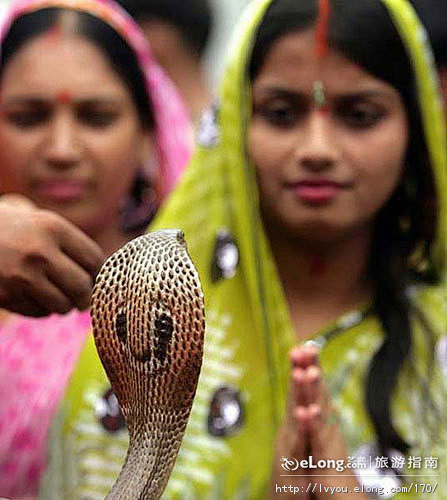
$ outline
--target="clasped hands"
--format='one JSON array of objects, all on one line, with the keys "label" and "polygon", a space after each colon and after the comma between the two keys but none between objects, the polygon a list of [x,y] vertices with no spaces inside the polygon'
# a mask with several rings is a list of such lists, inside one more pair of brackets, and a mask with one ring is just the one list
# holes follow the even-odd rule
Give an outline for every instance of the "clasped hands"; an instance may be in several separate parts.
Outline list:
[{"label": "clasped hands", "polygon": [[[277,437],[271,484],[271,498],[337,499],[346,497],[349,493],[334,493],[329,488],[343,487],[352,490],[359,485],[349,469],[345,471],[338,471],[333,468],[317,468],[311,469],[298,466],[298,464],[304,464],[312,458],[313,463],[342,460],[348,462],[347,454],[336,411],[332,403],[319,363],[319,349],[315,344],[308,343],[293,348],[290,353],[291,371],[287,413]],[[292,460],[297,466],[293,472],[288,472],[281,466],[286,460]],[[367,499],[362,495],[356,494],[355,498],[359,500]],[[292,486],[292,488],[278,489],[284,486]],[[317,484],[317,489],[308,486]]]}]

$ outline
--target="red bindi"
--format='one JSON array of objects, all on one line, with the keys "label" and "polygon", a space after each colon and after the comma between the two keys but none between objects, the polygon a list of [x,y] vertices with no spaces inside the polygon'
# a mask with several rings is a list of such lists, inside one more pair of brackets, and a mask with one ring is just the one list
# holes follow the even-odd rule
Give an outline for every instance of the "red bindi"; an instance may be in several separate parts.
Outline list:
[{"label": "red bindi", "polygon": [[73,97],[72,93],[68,90],[61,90],[57,96],[57,101],[62,104],[68,104],[72,102],[73,101]]},{"label": "red bindi", "polygon": [[56,25],[48,31],[46,35],[46,39],[49,43],[54,44],[61,38],[62,31],[60,27],[61,26]]},{"label": "red bindi", "polygon": [[320,106],[317,111],[320,113],[325,116],[329,114],[330,110],[330,109],[328,104],[323,104],[325,105]]}]

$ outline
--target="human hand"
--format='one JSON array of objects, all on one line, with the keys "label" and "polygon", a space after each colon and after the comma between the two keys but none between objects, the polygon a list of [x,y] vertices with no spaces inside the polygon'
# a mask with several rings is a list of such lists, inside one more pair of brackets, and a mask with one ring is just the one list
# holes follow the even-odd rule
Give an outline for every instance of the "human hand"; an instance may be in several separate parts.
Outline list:
[{"label": "human hand", "polygon": [[[313,386],[314,368],[318,359],[318,350],[312,348],[296,348],[291,351],[290,356],[291,369],[289,387],[289,396],[286,416],[278,434],[271,486],[271,498],[278,498],[278,486],[282,488],[286,485],[291,487],[300,494],[293,493],[287,488],[291,498],[311,498],[307,492],[310,478],[310,470],[293,467],[293,475],[284,479],[280,476],[286,472],[281,468],[281,464],[285,459],[297,464],[309,458],[310,449],[309,432],[309,420],[308,413],[312,414],[313,409],[307,409],[314,401]],[[287,498],[287,490],[280,495],[281,498]]]},{"label": "human hand", "polygon": [[[343,460],[344,464],[348,462],[344,439],[340,429],[338,414],[332,403],[330,395],[324,380],[322,371],[319,365],[319,348],[313,345],[305,345],[292,349],[290,354],[293,378],[296,383],[296,393],[300,395],[297,403],[293,411],[298,428],[307,434],[308,442],[308,455],[312,456],[313,464],[323,461],[330,464],[334,461]],[[338,472],[334,467],[317,468],[314,483],[322,486],[316,489],[315,498],[323,499],[330,498],[345,497],[346,491],[354,491],[354,487],[359,486],[356,479],[352,474],[352,469],[346,469]],[[356,494],[357,499],[367,498]],[[339,486],[339,494],[333,491]]]},{"label": "human hand", "polygon": [[39,317],[55,313],[64,314],[74,308],[82,310],[88,308],[95,275],[104,261],[103,252],[96,243],[70,222],[53,212],[37,208],[31,201],[20,195],[2,195],[0,199],[0,307],[20,314]]}]

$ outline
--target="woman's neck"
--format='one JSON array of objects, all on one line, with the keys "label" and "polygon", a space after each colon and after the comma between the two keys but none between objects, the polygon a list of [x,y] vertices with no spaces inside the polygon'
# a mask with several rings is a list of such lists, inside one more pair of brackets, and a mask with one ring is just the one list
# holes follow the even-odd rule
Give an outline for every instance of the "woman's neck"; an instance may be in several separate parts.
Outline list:
[{"label": "woman's neck", "polygon": [[291,239],[278,231],[270,231],[269,235],[272,249],[283,285],[298,338],[303,340],[316,333],[343,314],[363,304],[371,298],[372,290],[368,274],[368,263],[372,232],[369,228],[365,228],[340,241],[310,246],[297,239]]}]

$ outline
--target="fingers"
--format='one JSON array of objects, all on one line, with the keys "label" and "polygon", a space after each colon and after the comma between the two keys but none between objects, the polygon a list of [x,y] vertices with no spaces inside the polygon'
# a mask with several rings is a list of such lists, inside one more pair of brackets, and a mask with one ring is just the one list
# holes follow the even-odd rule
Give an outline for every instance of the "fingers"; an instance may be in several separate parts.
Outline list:
[{"label": "fingers", "polygon": [[19,197],[2,197],[0,199],[0,307],[22,314],[33,316],[41,316],[53,313],[65,314],[73,308],[84,309],[88,308],[94,279],[104,260],[104,256],[98,245],[69,221],[52,212],[36,208],[28,201]]},{"label": "fingers", "polygon": [[325,407],[324,394],[325,394],[322,373],[321,369],[318,364],[319,350],[317,346],[309,344],[293,348],[290,353],[290,358],[292,365],[292,374],[295,385],[294,391],[295,397],[295,408],[293,412],[294,417],[301,428],[308,432],[317,427],[323,418],[323,408]]},{"label": "fingers", "polygon": [[315,405],[319,405],[322,401],[322,390],[323,380],[320,366],[312,365],[306,369],[304,384],[304,389],[306,396],[308,406]]},{"label": "fingers", "polygon": [[307,456],[310,444],[310,433],[322,419],[322,410],[324,406],[324,387],[321,369],[318,363],[319,353],[319,348],[313,344],[293,348],[290,353],[291,370],[287,418],[280,434],[279,449],[284,455],[298,458]]},{"label": "fingers", "polygon": [[74,225],[65,223],[58,228],[59,234],[60,248],[65,254],[82,268],[94,279],[104,261],[105,257],[100,247],[90,238]]},{"label": "fingers", "polygon": [[16,276],[10,280],[9,285],[10,292],[6,293],[3,289],[0,293],[0,306],[11,311],[30,316],[38,317],[47,315],[53,313],[65,314],[73,308],[72,301],[56,286],[47,279],[38,266],[27,270],[27,272],[20,276]]},{"label": "fingers", "polygon": [[74,261],[62,254],[47,271],[48,282],[47,289],[51,288],[54,297],[58,296],[62,309],[64,300],[68,302],[70,308],[75,307],[80,310],[84,310],[89,308],[92,289],[94,281],[91,275],[83,268]]},{"label": "fingers", "polygon": [[314,444],[318,444],[318,449],[322,448],[325,441],[330,439],[337,427],[338,419],[334,408],[332,404],[329,392],[325,383],[322,371],[318,361],[318,347],[309,345],[292,349],[290,356],[293,366],[293,372],[296,385],[294,389],[296,396],[296,405],[293,414],[298,426],[307,433],[312,447],[315,448]]},{"label": "fingers", "polygon": [[319,397],[319,381],[321,377],[321,371],[318,364],[319,353],[319,349],[316,345],[308,344],[295,347],[290,351],[290,360],[292,364],[292,372],[297,385],[296,390],[297,398],[296,403],[302,405],[308,405],[317,401]]},{"label": "fingers", "polygon": [[286,421],[282,431],[280,447],[283,455],[298,458],[304,455],[305,448],[307,444],[307,438],[303,432],[295,417],[295,413],[300,395],[297,391],[300,385],[296,383],[295,374],[292,372],[290,377],[289,404]]},{"label": "fingers", "polygon": [[321,369],[317,366],[313,365],[301,371],[300,376],[295,378],[296,382],[296,393],[300,395],[299,400],[297,397],[297,403],[294,414],[300,427],[306,431],[310,431],[318,425],[321,420],[325,404],[323,394],[323,383]]},{"label": "fingers", "polygon": [[[293,378],[295,385],[293,392],[295,396],[295,407],[293,411],[293,417],[301,434],[306,436],[307,453],[317,458],[326,460],[338,457],[346,457],[346,450],[338,419],[338,415],[332,403],[329,391],[325,383],[322,371],[319,362],[319,348],[310,344],[292,349],[290,355]],[[333,474],[333,469],[323,469],[319,472],[326,474]]]},{"label": "fingers", "polygon": [[[45,271],[46,276],[51,283],[56,297],[56,289],[71,302],[70,308],[75,307],[80,310],[86,310],[89,306],[94,280],[105,258],[101,248],[91,239],[78,228],[64,219],[52,214],[46,226],[49,233],[53,235],[58,247],[57,255],[51,261],[47,260]],[[63,297],[59,294],[58,300],[62,301]]]},{"label": "fingers", "polygon": [[42,275],[35,277],[31,285],[24,285],[22,288],[22,295],[24,299],[30,305],[37,306],[40,312],[32,314],[34,316],[43,316],[53,313],[64,314],[70,311],[74,307],[70,298],[51,282]]},{"label": "fingers", "polygon": [[42,317],[49,314],[48,307],[43,307],[36,301],[34,297],[27,294],[23,291],[18,291],[13,295],[9,293],[8,294],[0,293],[0,307],[9,311],[32,317]]},{"label": "fingers", "polygon": [[291,350],[289,355],[292,365],[297,367],[306,368],[312,365],[318,365],[319,351],[319,347],[314,344],[307,344],[300,346],[296,346]]},{"label": "fingers", "polygon": [[305,386],[306,384],[305,380],[306,378],[306,370],[300,367],[292,368],[293,391],[295,399],[293,400],[294,406],[307,406],[308,402],[307,401],[307,391]]}]

